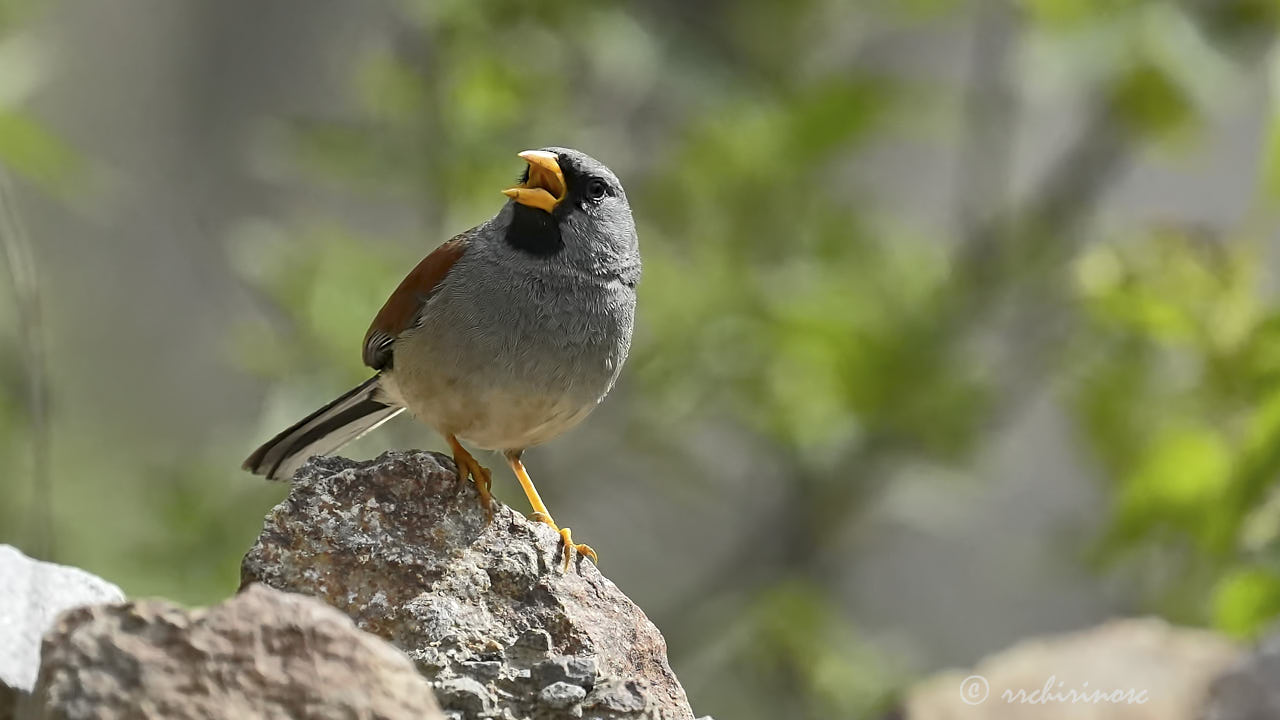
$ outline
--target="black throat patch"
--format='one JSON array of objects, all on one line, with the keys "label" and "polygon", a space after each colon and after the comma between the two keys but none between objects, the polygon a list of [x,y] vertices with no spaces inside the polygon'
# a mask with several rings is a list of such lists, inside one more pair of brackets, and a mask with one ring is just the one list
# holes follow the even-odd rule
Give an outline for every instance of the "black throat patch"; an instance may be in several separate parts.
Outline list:
[{"label": "black throat patch", "polygon": [[557,221],[553,215],[536,208],[514,203],[512,220],[507,229],[505,240],[512,247],[535,256],[544,257],[555,255],[564,247]]}]

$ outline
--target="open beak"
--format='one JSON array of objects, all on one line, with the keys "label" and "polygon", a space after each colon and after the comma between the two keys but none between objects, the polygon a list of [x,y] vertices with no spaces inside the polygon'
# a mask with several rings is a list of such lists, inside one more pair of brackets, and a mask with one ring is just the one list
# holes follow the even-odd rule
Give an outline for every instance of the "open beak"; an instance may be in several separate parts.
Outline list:
[{"label": "open beak", "polygon": [[528,180],[515,187],[505,189],[503,193],[517,202],[529,206],[541,209],[550,214],[566,195],[565,180],[554,153],[536,150],[528,150],[517,154],[529,164]]}]

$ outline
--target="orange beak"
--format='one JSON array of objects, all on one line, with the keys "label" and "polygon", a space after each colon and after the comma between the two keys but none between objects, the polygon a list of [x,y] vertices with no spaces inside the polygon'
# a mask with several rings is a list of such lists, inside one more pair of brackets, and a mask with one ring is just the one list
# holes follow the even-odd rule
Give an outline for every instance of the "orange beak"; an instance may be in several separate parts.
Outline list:
[{"label": "orange beak", "polygon": [[550,152],[535,150],[528,150],[517,154],[529,164],[528,180],[515,187],[506,189],[502,192],[519,203],[551,213],[566,195],[566,184],[555,154]]}]

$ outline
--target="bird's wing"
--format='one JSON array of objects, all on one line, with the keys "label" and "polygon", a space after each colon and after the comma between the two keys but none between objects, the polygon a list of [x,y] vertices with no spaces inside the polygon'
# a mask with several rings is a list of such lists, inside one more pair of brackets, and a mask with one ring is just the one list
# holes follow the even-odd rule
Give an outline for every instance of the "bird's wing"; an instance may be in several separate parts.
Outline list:
[{"label": "bird's wing", "polygon": [[393,342],[406,330],[413,326],[423,305],[436,290],[453,266],[466,251],[472,230],[457,236],[440,246],[423,259],[404,279],[390,296],[373,320],[364,340],[363,349],[363,359],[366,365],[378,370],[386,369],[391,363]]}]

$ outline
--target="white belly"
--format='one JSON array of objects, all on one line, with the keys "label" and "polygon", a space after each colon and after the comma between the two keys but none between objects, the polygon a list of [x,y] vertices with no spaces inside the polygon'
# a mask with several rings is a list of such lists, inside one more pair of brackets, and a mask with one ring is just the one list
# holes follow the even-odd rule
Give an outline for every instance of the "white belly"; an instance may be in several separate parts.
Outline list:
[{"label": "white belly", "polygon": [[512,387],[507,382],[483,380],[489,373],[472,373],[447,363],[402,363],[384,375],[383,387],[392,400],[406,407],[411,414],[443,435],[453,435],[475,447],[494,450],[523,449],[546,442],[582,421],[598,405],[599,395],[572,388],[540,386]]}]

